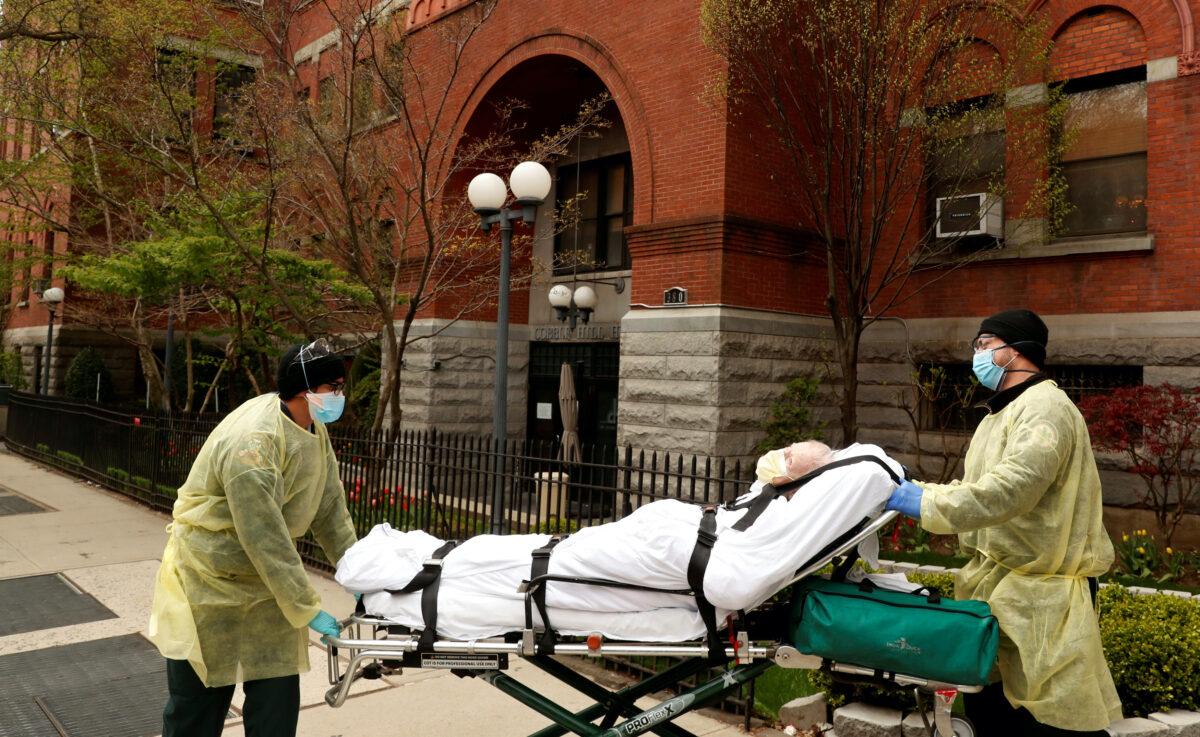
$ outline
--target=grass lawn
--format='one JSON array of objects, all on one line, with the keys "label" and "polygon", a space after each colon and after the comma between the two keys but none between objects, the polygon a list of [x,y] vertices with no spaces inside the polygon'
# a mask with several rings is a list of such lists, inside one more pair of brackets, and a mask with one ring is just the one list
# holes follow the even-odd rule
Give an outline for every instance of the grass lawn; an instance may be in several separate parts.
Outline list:
[{"label": "grass lawn", "polygon": [[791,700],[815,693],[822,690],[813,686],[809,679],[810,671],[775,667],[768,670],[755,682],[755,708],[761,714],[777,720],[780,707]]}]

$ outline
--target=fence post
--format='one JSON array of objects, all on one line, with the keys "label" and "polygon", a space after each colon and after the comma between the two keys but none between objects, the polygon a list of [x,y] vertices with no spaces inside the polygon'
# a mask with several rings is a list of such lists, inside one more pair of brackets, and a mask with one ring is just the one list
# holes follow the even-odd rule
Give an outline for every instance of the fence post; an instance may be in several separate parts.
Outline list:
[{"label": "fence post", "polygon": [[430,502],[426,505],[426,522],[424,530],[431,530],[433,523],[433,509],[437,502],[436,475],[434,467],[434,456],[437,437],[436,428],[430,428],[426,434],[426,450],[424,456],[423,470],[424,474],[424,486]]}]

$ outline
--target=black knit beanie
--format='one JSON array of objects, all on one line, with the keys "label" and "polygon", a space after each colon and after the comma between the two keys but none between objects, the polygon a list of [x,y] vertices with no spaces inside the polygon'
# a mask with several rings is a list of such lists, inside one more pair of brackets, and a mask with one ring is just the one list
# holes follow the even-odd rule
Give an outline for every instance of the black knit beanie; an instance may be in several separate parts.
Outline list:
[{"label": "black knit beanie", "polygon": [[1039,368],[1044,368],[1048,341],[1048,328],[1039,316],[1030,310],[1022,309],[1015,309],[1000,312],[983,320],[976,336],[987,333],[999,337],[1032,362]]},{"label": "black knit beanie", "polygon": [[276,376],[277,390],[281,399],[288,400],[307,390],[325,384],[334,383],[346,376],[345,365],[341,356],[334,354],[329,354],[306,359],[302,364],[297,357],[304,344],[296,344],[288,349],[280,358]]}]

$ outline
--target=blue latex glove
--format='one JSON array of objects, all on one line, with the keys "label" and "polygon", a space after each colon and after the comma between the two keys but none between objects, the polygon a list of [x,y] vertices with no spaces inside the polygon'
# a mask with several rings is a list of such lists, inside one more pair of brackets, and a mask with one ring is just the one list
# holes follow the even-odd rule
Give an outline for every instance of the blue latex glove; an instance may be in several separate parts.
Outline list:
[{"label": "blue latex glove", "polygon": [[333,616],[321,609],[313,618],[308,625],[314,631],[325,636],[339,637],[340,633],[337,621]]},{"label": "blue latex glove", "polygon": [[921,501],[923,490],[911,481],[905,481],[894,490],[886,505],[884,510],[895,511],[917,520],[921,519]]}]

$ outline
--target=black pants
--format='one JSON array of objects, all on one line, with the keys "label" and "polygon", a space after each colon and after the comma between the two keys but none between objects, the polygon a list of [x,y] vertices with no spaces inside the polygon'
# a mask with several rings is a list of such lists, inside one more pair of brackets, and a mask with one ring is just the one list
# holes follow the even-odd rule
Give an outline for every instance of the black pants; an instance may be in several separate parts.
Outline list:
[{"label": "black pants", "polygon": [[[231,685],[219,687],[206,687],[196,674],[189,662],[167,659],[169,697],[164,712],[163,737],[217,737],[221,734],[235,688]],[[249,681],[243,683],[245,698],[243,715],[246,737],[295,737],[299,710],[299,675]]]},{"label": "black pants", "polygon": [[1108,732],[1104,730],[1094,731],[1076,731],[1060,729],[1039,723],[1025,708],[1013,708],[1004,695],[1001,683],[995,683],[988,686],[978,694],[963,694],[966,713],[974,725],[977,737],[1108,737]]}]

